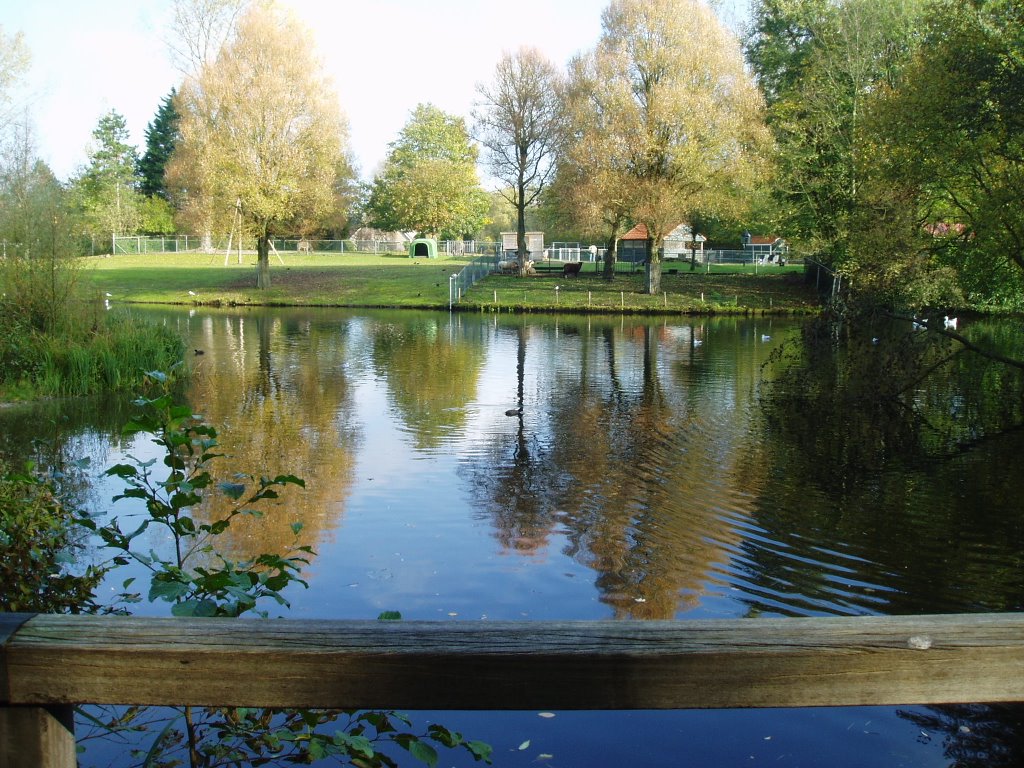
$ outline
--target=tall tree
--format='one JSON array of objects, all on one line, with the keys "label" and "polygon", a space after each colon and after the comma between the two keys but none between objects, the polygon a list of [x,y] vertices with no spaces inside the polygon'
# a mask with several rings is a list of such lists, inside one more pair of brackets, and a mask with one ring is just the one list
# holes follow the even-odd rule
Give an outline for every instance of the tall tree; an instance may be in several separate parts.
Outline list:
[{"label": "tall tree", "polygon": [[[1024,8],[1015,0],[983,0],[967,3],[944,0],[932,6],[924,30],[924,41],[895,87],[880,90],[867,121],[864,141],[869,148],[864,165],[872,183],[866,191],[864,218],[875,224],[871,231],[863,221],[855,243],[858,267],[895,300],[908,305],[972,302],[1019,309],[1024,300]],[[865,236],[874,230],[879,240]]]},{"label": "tall tree", "polygon": [[840,268],[848,258],[852,223],[856,214],[861,182],[859,164],[864,155],[861,128],[868,99],[877,88],[895,82],[900,69],[915,47],[923,0],[757,0],[753,10],[754,23],[746,42],[748,58],[770,104],[768,117],[778,148],[778,195],[785,232],[811,254],[828,264]]},{"label": "tall tree", "polygon": [[[203,68],[212,63],[233,35],[238,17],[249,0],[171,0],[171,18],[167,26],[168,34],[166,41],[171,60],[183,75],[186,82],[194,82]],[[204,186],[205,176],[192,174],[188,181],[188,194],[175,199],[176,218],[180,226],[188,228],[202,235],[202,248],[212,250],[214,229],[232,227],[234,209],[218,212],[211,191]],[[200,148],[190,147],[180,151],[178,169],[187,164],[194,166],[205,166],[209,159],[198,153]],[[181,180],[174,180],[174,184],[180,186]],[[165,165],[165,184],[167,179]]]},{"label": "tall tree", "polygon": [[492,84],[477,85],[479,100],[473,112],[476,136],[484,148],[486,162],[492,174],[506,185],[502,192],[517,210],[517,251],[521,274],[525,274],[528,253],[526,241],[526,210],[537,201],[552,174],[558,138],[558,100],[559,76],[554,66],[536,49],[522,48],[515,53],[506,53],[497,64]]},{"label": "tall tree", "polygon": [[575,222],[577,227],[606,242],[604,273],[606,279],[614,278],[618,239],[631,225],[634,188],[622,180],[629,158],[617,136],[614,97],[602,87],[594,54],[588,54],[575,58],[570,64],[563,106],[567,116],[562,128],[566,131],[557,160],[555,176],[545,200],[564,217]]},{"label": "tall tree", "polygon": [[92,134],[93,140],[88,155],[88,163],[73,181],[73,189],[77,203],[83,215],[86,228],[95,238],[124,235],[135,230],[138,217],[138,201],[136,169],[138,162],[136,148],[129,143],[130,137],[124,117],[113,109],[100,118]]},{"label": "tall tree", "polygon": [[446,113],[431,104],[420,104],[415,110],[396,141],[391,144],[383,168],[374,181],[369,206],[376,226],[390,230],[414,230],[421,234],[456,239],[476,232],[483,224],[488,209],[488,199],[479,182],[476,169],[478,150],[471,142],[463,119]]},{"label": "tall tree", "polygon": [[24,43],[23,36],[20,32],[10,35],[6,34],[0,24],[0,130],[3,130],[9,119],[11,104],[11,91],[28,68],[30,59],[28,50]]},{"label": "tall tree", "polygon": [[346,130],[333,88],[324,78],[309,33],[291,14],[273,6],[253,5],[240,20],[234,36],[214,62],[204,66],[195,82],[186,81],[179,102],[181,139],[171,163],[177,189],[187,204],[190,188],[207,191],[222,215],[239,209],[257,240],[257,287],[270,287],[269,255],[270,237],[276,231],[295,231],[326,213],[334,201],[333,186]]},{"label": "tall tree", "polygon": [[146,149],[139,161],[138,172],[140,179],[140,191],[147,196],[158,196],[168,200],[168,195],[164,175],[166,165],[172,154],[179,135],[178,126],[179,117],[174,104],[177,90],[172,88],[171,92],[163,99],[153,119],[148,125],[145,132]]},{"label": "tall tree", "polygon": [[64,188],[45,164],[38,160],[31,130],[25,120],[15,123],[0,159],[0,238],[5,244],[0,266],[0,285],[3,291],[0,301],[5,319],[24,329],[30,328],[42,332],[52,332],[67,321],[67,301],[73,295],[77,279],[76,260],[72,258],[70,243],[71,221]]},{"label": "tall tree", "polygon": [[169,33],[167,44],[172,59],[184,76],[195,77],[205,64],[211,63],[231,37],[237,20],[249,0],[172,0],[172,16],[168,27]]},{"label": "tall tree", "polygon": [[599,101],[606,115],[595,125],[608,134],[597,139],[595,146],[608,145],[615,183],[629,189],[629,206],[634,219],[648,227],[646,289],[651,294],[660,292],[661,256],[658,246],[665,234],[696,211],[715,212],[734,207],[742,201],[742,190],[758,183],[767,136],[762,119],[762,99],[744,66],[739,43],[702,0],[613,0],[602,16],[603,31],[594,53],[592,84],[595,104]]}]

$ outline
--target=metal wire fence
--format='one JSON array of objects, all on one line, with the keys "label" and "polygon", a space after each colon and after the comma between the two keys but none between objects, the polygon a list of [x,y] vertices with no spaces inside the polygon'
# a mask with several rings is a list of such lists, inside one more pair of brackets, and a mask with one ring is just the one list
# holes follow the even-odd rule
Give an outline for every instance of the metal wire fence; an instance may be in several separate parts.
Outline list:
[{"label": "metal wire fence", "polygon": [[[203,237],[192,235],[168,236],[147,236],[116,236],[113,241],[113,254],[126,255],[196,252],[203,253],[232,251],[255,252],[257,243],[252,238],[234,239],[227,237]],[[271,242],[276,252],[319,253],[408,253],[409,241],[377,239],[372,240],[288,238],[273,238]],[[447,255],[456,256],[477,254],[495,255],[499,253],[501,244],[497,242],[481,241],[450,240],[438,242],[438,251]]]},{"label": "metal wire fence", "polygon": [[482,255],[475,258],[459,272],[449,276],[449,308],[451,309],[476,282],[498,270],[499,255]]}]

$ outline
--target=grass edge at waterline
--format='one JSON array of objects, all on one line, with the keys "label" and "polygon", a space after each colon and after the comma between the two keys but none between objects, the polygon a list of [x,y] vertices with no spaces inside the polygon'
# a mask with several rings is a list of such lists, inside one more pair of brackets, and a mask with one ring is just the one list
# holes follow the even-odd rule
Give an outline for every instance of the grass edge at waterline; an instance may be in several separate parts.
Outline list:
[{"label": "grass edge at waterline", "polygon": [[[112,302],[223,306],[297,306],[320,307],[449,309],[449,282],[469,261],[468,257],[414,258],[399,254],[289,254],[271,266],[271,288],[256,290],[253,258],[227,259],[221,254],[178,253],[91,258],[85,274],[96,290],[110,295]],[[606,280],[599,274],[602,264],[587,263],[580,274],[565,279],[554,261],[539,274],[523,278],[496,274],[485,277],[456,301],[452,309],[469,311],[578,312],[629,314],[805,314],[819,311],[816,290],[804,282],[800,266],[751,268],[730,265],[710,273],[676,264],[663,269],[661,293],[652,296],[643,292],[643,273],[622,262],[614,280]]]}]

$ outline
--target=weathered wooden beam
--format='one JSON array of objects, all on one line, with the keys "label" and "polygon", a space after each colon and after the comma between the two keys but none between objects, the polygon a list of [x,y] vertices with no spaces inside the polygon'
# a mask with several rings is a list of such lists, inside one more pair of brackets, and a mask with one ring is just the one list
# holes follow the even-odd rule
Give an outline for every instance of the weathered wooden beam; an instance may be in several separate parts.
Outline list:
[{"label": "weathered wooden beam", "polygon": [[8,688],[0,693],[0,703],[47,705],[69,703],[431,709],[610,709],[770,707],[1024,701],[1024,613],[901,617],[863,617],[634,622],[391,622],[35,616],[12,635],[2,653]]}]

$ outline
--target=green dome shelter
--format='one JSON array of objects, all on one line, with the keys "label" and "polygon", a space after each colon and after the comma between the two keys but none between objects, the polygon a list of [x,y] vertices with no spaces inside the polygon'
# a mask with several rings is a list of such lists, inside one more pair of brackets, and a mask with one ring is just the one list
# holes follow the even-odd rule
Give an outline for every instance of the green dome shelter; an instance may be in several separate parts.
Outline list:
[{"label": "green dome shelter", "polygon": [[419,257],[437,259],[437,242],[435,239],[419,238],[411,241],[409,245],[409,258],[415,258]]}]

